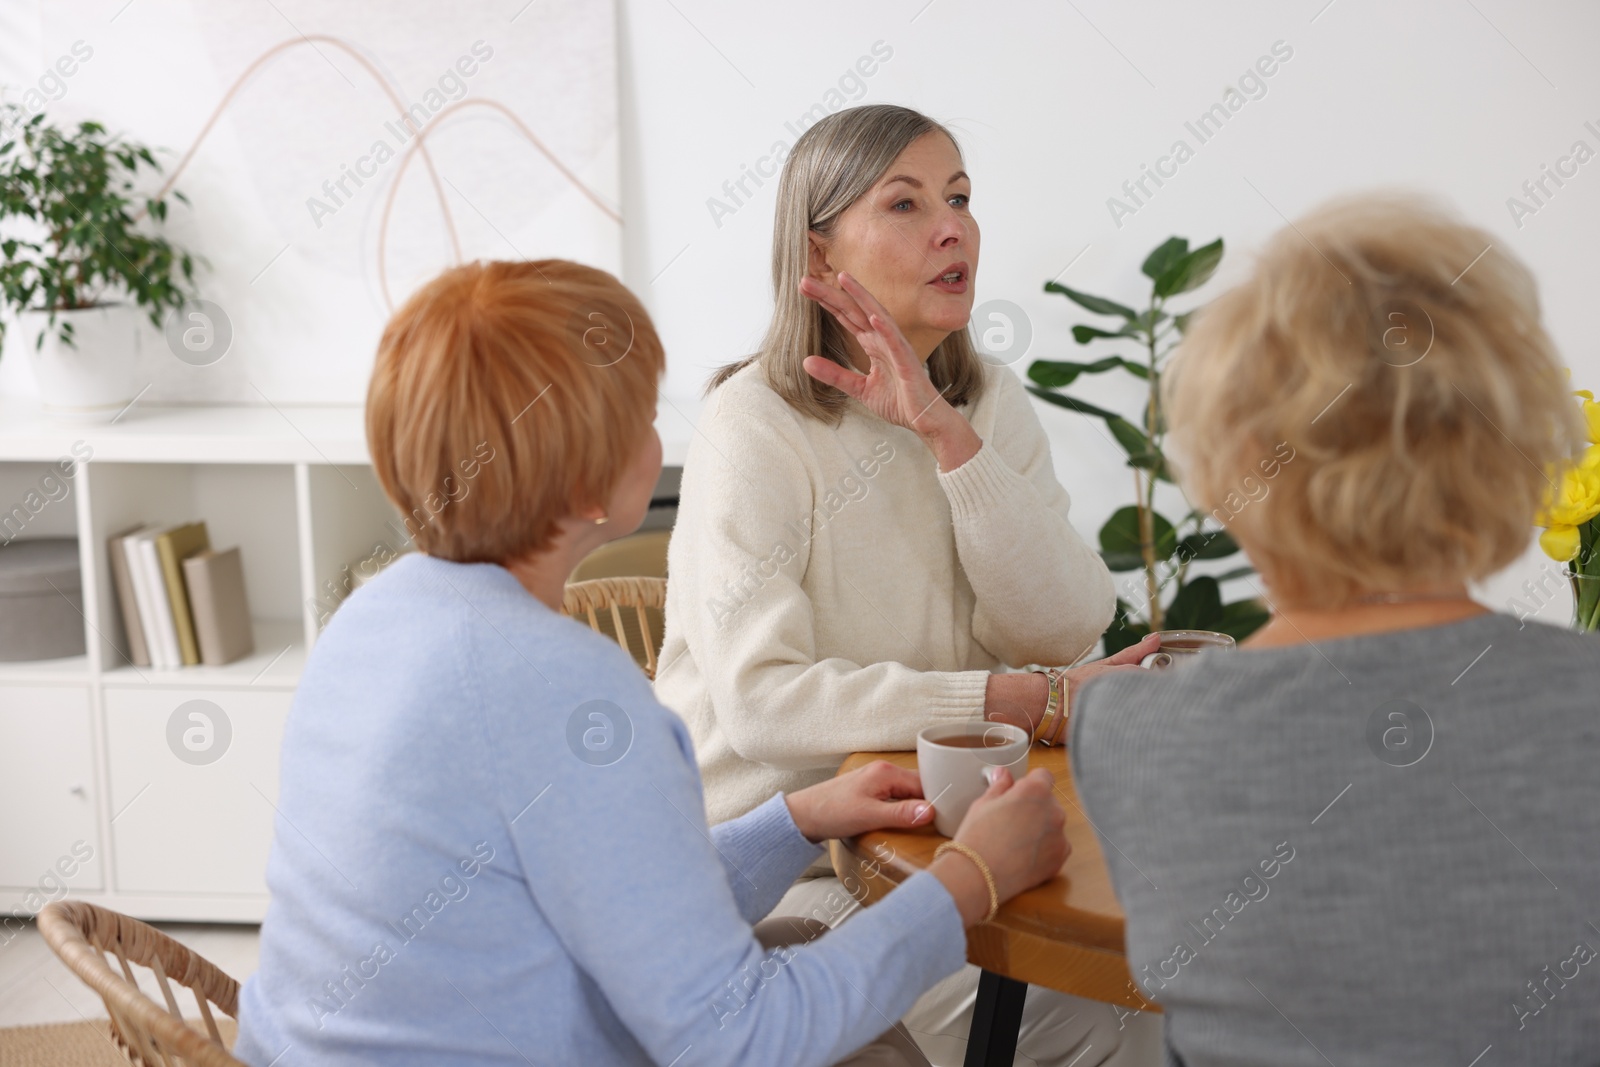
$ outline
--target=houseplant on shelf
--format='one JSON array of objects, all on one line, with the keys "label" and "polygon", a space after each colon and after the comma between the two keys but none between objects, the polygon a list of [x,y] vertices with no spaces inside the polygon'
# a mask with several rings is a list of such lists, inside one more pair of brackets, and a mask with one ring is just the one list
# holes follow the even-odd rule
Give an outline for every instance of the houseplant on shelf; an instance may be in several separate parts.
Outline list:
[{"label": "houseplant on shelf", "polygon": [[193,256],[140,227],[146,215],[158,223],[167,219],[167,201],[135,191],[140,169],[161,170],[149,148],[109,134],[101,124],[87,120],[71,130],[48,124],[43,113],[28,117],[12,104],[0,107],[0,312],[12,313],[32,339],[32,362],[45,404],[63,415],[90,419],[113,417],[140,389],[136,351],[140,310],[159,331],[164,317],[193,296]]},{"label": "houseplant on shelf", "polygon": [[[1143,571],[1142,582],[1124,583],[1113,622],[1103,636],[1108,655],[1131,645],[1155,629],[1212,629],[1242,639],[1264,624],[1269,614],[1257,598],[1223,604],[1220,583],[1253,573],[1246,565],[1215,575],[1190,575],[1194,561],[1223,559],[1239,552],[1234,540],[1203,513],[1184,502],[1187,512],[1175,523],[1157,509],[1157,485],[1167,483],[1170,497],[1181,502],[1162,448],[1166,429],[1158,392],[1166,359],[1181,337],[1193,309],[1176,315],[1166,304],[1169,299],[1194,290],[1211,277],[1224,255],[1222,240],[1191,250],[1186,239],[1172,236],[1150,253],[1140,269],[1150,281],[1150,295],[1142,311],[1050,281],[1044,290],[1062,295],[1086,310],[1113,320],[1110,330],[1090,325],[1073,326],[1073,338],[1082,345],[1105,341],[1132,343],[1140,350],[1134,359],[1117,353],[1090,362],[1038,360],[1028,368],[1029,391],[1049,403],[1104,421],[1114,441],[1126,452],[1135,483],[1135,503],[1118,509],[1100,530],[1101,555],[1113,572]],[[1137,422],[1062,392],[1081,376],[1121,370],[1145,382],[1146,398]]]},{"label": "houseplant on shelf", "polygon": [[1578,391],[1575,395],[1579,399],[1588,427],[1589,448],[1563,472],[1560,482],[1552,487],[1537,524],[1546,528],[1540,536],[1540,546],[1553,560],[1567,563],[1567,573],[1574,595],[1574,627],[1583,632],[1600,631],[1600,406],[1589,391]]}]

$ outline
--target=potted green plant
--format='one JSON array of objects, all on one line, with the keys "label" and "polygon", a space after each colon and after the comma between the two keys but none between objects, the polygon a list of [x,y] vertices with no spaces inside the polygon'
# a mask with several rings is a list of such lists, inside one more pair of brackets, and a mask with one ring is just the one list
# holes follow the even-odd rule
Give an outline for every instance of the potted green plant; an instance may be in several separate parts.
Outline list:
[{"label": "potted green plant", "polygon": [[[1113,621],[1103,637],[1108,655],[1128,646],[1155,629],[1213,630],[1243,639],[1266,622],[1269,613],[1257,597],[1224,604],[1220,583],[1253,573],[1247,565],[1218,574],[1190,575],[1194,561],[1226,559],[1240,551],[1230,536],[1204,513],[1184,503],[1187,513],[1174,523],[1157,510],[1158,484],[1173,486],[1169,494],[1180,501],[1162,446],[1166,430],[1159,390],[1166,359],[1181,337],[1193,309],[1175,315],[1167,306],[1168,299],[1194,290],[1210,278],[1223,258],[1222,240],[1191,250],[1186,239],[1172,236],[1150,253],[1140,269],[1150,280],[1150,293],[1143,311],[1049,281],[1044,290],[1064,296],[1086,310],[1115,320],[1111,329],[1088,325],[1073,326],[1073,338],[1081,345],[1108,341],[1134,344],[1141,350],[1135,359],[1117,353],[1091,362],[1039,360],[1028,367],[1029,391],[1049,403],[1103,420],[1134,472],[1136,501],[1117,510],[1100,530],[1101,555],[1113,572],[1144,572],[1138,585],[1124,584]],[[1146,383],[1146,399],[1137,421],[1061,392],[1082,376],[1117,370],[1127,372]]]},{"label": "potted green plant", "polygon": [[90,419],[112,417],[129,403],[141,386],[138,376],[139,312],[159,330],[165,316],[193,297],[194,258],[143,226],[146,217],[160,223],[167,218],[167,201],[135,191],[140,169],[162,171],[150,148],[109,134],[101,124],[87,120],[68,130],[47,123],[43,113],[28,117],[12,104],[0,111],[0,225],[0,311],[12,313],[31,338],[33,368],[46,405],[61,415]]}]

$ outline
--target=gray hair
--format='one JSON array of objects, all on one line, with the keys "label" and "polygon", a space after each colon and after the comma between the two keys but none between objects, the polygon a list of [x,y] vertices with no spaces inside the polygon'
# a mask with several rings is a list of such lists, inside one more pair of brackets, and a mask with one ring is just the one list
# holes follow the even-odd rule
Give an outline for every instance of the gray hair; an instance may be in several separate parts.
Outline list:
[{"label": "gray hair", "polygon": [[[848,396],[814,379],[802,368],[805,356],[816,354],[852,369],[844,331],[828,312],[798,292],[799,283],[808,273],[809,232],[830,238],[839,217],[874,185],[907,147],[924,134],[938,130],[960,148],[946,127],[914,110],[896,105],[875,104],[843,110],[818,121],[799,138],[786,160],[778,187],[772,250],[774,315],[757,353],[719,369],[706,385],[708,394],[745,366],[758,361],[771,388],[799,411],[830,424],[842,419]],[[927,363],[931,380],[953,406],[978,400],[983,388],[982,365],[966,328],[951,332],[934,350]]]}]

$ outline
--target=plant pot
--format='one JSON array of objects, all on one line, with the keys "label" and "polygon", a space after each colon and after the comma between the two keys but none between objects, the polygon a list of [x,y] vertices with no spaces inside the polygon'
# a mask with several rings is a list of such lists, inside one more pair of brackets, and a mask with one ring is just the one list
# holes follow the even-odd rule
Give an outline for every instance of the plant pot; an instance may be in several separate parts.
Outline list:
[{"label": "plant pot", "polygon": [[[133,400],[144,384],[140,379],[140,334],[138,309],[128,304],[113,304],[92,308],[57,312],[56,328],[48,328],[41,348],[34,349],[34,341],[41,329],[46,329],[47,314],[42,311],[25,311],[20,322],[43,403],[52,416],[74,422],[109,422]],[[61,342],[56,332],[62,320],[73,324],[73,347]]]}]

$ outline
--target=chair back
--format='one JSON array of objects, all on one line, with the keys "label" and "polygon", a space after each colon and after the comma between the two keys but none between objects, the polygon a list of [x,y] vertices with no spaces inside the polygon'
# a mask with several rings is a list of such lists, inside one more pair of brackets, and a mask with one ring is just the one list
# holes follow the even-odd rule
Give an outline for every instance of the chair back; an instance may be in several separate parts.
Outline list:
[{"label": "chair back", "polygon": [[[147,1067],[246,1067],[228,1052],[212,1012],[213,1006],[228,1016],[236,1018],[239,983],[205,959],[149,925],[125,915],[81,901],[56,901],[45,906],[36,918],[39,931],[61,961],[102,998],[110,1017],[112,1035],[131,1063]],[[193,993],[203,1032],[184,1019],[171,985],[175,982]],[[165,1002],[165,1009],[140,991],[132,965],[150,969]],[[116,957],[118,971],[112,968],[106,954]]]},{"label": "chair back", "polygon": [[617,641],[636,660],[649,679],[654,679],[657,666],[657,657],[664,631],[663,620],[667,580],[653,577],[611,577],[571,583],[566,586],[562,609],[564,614],[587,623],[592,629]]},{"label": "chair back", "polygon": [[634,576],[667,577],[667,557],[671,531],[666,529],[639,532],[602,544],[589,553],[573,570],[570,581],[577,582],[601,578]]}]

